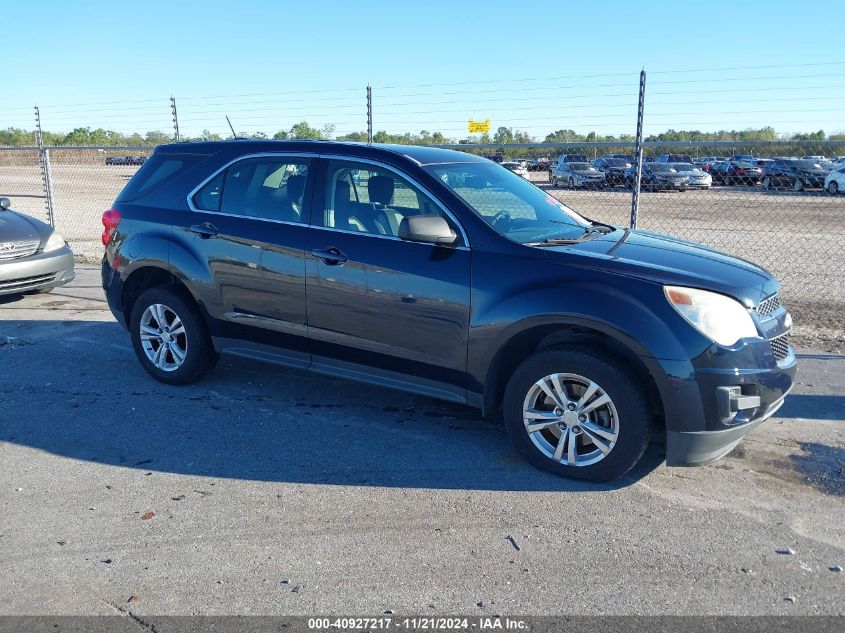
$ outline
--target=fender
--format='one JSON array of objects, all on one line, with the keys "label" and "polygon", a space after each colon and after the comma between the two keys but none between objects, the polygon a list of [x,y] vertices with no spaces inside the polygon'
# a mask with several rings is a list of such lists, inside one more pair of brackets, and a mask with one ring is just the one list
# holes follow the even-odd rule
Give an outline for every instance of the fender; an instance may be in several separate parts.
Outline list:
[{"label": "fender", "polygon": [[589,279],[549,285],[532,283],[521,292],[483,310],[475,315],[470,333],[468,372],[479,389],[484,391],[484,408],[488,413],[494,405],[496,374],[504,347],[517,336],[535,328],[551,326],[576,326],[591,329],[610,338],[637,356],[650,373],[661,397],[664,417],[670,430],[684,429],[684,419],[701,420],[702,406],[700,393],[694,378],[694,368],[686,349],[690,343],[679,341],[666,319],[681,319],[663,298],[662,288],[652,283],[626,280],[632,292],[627,292],[606,283],[606,273],[602,284]]}]

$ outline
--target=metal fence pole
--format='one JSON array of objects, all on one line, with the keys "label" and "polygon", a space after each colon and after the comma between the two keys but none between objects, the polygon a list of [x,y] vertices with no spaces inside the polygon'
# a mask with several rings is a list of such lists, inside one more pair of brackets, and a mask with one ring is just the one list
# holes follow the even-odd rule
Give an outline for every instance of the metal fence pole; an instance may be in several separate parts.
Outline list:
[{"label": "metal fence pole", "polygon": [[174,127],[174,137],[176,142],[180,142],[180,135],[176,103],[175,97],[171,95],[170,100],[171,106],[172,116]]},{"label": "metal fence pole", "polygon": [[45,200],[48,223],[55,228],[54,210],[53,205],[53,191],[50,164],[49,150],[45,148],[41,124],[40,111],[38,106],[34,106],[36,130],[36,140],[38,149],[39,163]]},{"label": "metal fence pole", "polygon": [[640,191],[643,156],[643,125],[644,101],[646,78],[646,71],[644,67],[640,73],[639,94],[635,153],[636,167],[632,198],[632,202],[630,222],[630,228],[635,229],[637,226],[639,206],[639,197]]},{"label": "metal fence pole", "polygon": [[372,88],[368,83],[366,92],[367,96],[367,126],[368,144],[372,144],[373,140],[373,133],[372,110]]}]

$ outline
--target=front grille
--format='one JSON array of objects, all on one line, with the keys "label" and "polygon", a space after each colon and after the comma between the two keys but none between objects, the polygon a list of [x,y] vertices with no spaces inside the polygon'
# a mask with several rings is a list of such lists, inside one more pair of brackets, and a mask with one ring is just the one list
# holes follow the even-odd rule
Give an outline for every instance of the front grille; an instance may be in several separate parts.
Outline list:
[{"label": "front grille", "polygon": [[40,243],[38,240],[30,241],[23,241],[0,242],[0,260],[9,259],[28,256],[34,254],[38,248]]},{"label": "front grille", "polygon": [[779,296],[779,292],[772,295],[762,300],[757,306],[756,310],[760,318],[765,318],[777,310],[781,305]]},{"label": "front grille", "polygon": [[788,344],[789,333],[786,333],[770,340],[770,344],[774,355],[777,362],[780,362],[787,358],[789,354],[789,342]]},{"label": "front grille", "polygon": [[28,277],[4,281],[0,281],[0,290],[4,290],[25,289],[29,287],[38,285],[54,281],[56,274],[52,272],[51,274]]}]

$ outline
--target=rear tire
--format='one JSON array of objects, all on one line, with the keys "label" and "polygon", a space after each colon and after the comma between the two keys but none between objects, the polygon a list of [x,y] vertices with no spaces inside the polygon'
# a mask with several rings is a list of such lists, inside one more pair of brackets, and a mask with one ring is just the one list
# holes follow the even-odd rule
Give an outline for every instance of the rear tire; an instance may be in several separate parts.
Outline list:
[{"label": "rear tire", "polygon": [[[205,323],[195,305],[180,291],[167,287],[154,287],[141,294],[132,306],[129,323],[132,345],[141,365],[157,380],[166,384],[179,385],[194,382],[209,372],[216,364],[219,356],[214,349]],[[144,321],[145,336],[142,340],[142,317]],[[161,352],[157,353],[165,341],[169,341]],[[157,312],[165,315],[162,319],[155,316]],[[162,334],[149,334],[156,331]],[[172,344],[173,351],[168,350]]]},{"label": "rear tire", "polygon": [[[505,423],[513,445],[534,466],[564,477],[599,482],[607,481],[624,475],[639,461],[648,443],[650,432],[650,416],[643,389],[632,375],[613,359],[580,350],[561,348],[536,353],[523,362],[512,375],[506,388],[503,405]],[[596,389],[583,403],[579,402],[586,390],[582,385],[592,385]],[[528,425],[534,426],[539,423],[544,425],[543,429],[528,431]],[[560,403],[552,399],[547,388],[551,390]],[[570,441],[574,441],[574,456],[570,451]],[[601,399],[606,399],[605,404],[597,405]],[[555,379],[562,389],[556,390]]]},{"label": "rear tire", "polygon": [[803,184],[800,179],[796,178],[793,183],[793,191],[798,192],[800,192],[804,190],[804,188]]},{"label": "rear tire", "polygon": [[763,179],[762,185],[764,189],[769,190],[771,187],[771,183],[770,179],[767,177]]}]

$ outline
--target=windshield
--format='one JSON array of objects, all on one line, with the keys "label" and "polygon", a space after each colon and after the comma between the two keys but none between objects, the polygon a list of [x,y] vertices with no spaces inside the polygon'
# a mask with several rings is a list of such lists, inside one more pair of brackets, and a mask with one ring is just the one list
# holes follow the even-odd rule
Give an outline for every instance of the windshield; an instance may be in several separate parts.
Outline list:
[{"label": "windshield", "polygon": [[821,166],[816,161],[812,160],[798,160],[800,161],[795,161],[794,165],[800,169],[815,170],[821,169]]},{"label": "windshield", "polygon": [[457,195],[486,222],[501,234],[520,243],[541,242],[546,239],[576,239],[582,236],[591,225],[589,221],[528,181],[494,164],[478,162],[431,165],[423,167]]},{"label": "windshield", "polygon": [[676,169],[670,164],[666,164],[652,163],[651,166],[652,171],[659,173],[676,173]]},{"label": "windshield", "polygon": [[606,165],[612,167],[620,167],[629,165],[625,160],[617,158],[612,159],[606,159]]},{"label": "windshield", "polygon": [[671,166],[677,171],[697,171],[697,169],[694,165],[685,163],[676,163]]},{"label": "windshield", "polygon": [[574,162],[572,163],[568,163],[571,169],[572,170],[576,171],[589,170],[594,168],[588,163],[580,162]]}]

